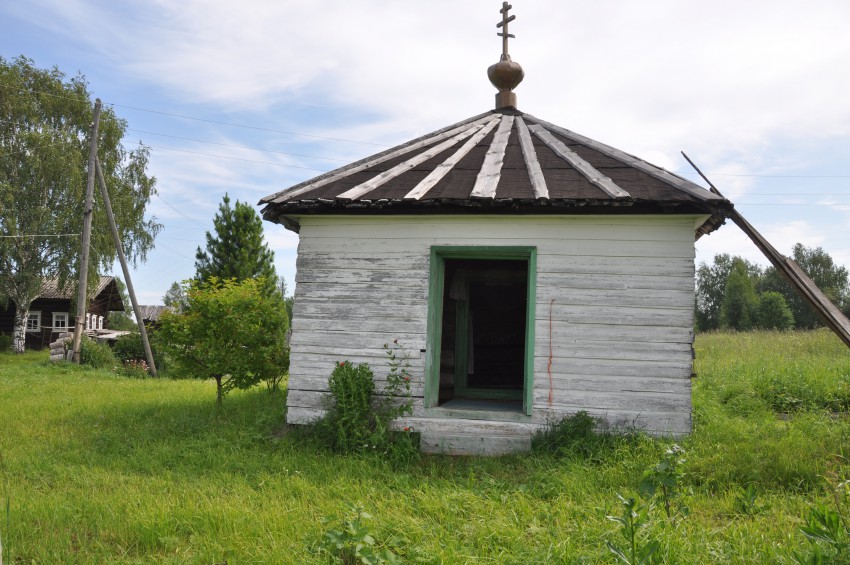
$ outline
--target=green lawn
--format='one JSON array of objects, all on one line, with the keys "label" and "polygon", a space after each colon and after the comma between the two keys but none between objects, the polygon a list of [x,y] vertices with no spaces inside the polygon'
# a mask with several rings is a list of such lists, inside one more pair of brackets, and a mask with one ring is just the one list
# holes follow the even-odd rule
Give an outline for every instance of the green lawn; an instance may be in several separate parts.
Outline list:
[{"label": "green lawn", "polygon": [[[339,528],[351,505],[359,505],[374,517],[366,523],[374,538],[410,563],[473,563],[614,562],[605,540],[622,545],[618,527],[605,516],[620,513],[617,494],[634,497],[643,471],[658,462],[672,442],[641,437],[609,442],[586,453],[561,456],[538,454],[491,459],[428,457],[402,468],[373,457],[332,455],[283,431],[284,397],[261,388],[231,393],[217,410],[214,383],[163,379],[136,380],[74,366],[46,364],[46,354],[0,355],[0,525],[5,563],[321,563],[330,560],[316,551],[328,530]],[[756,563],[789,561],[790,550],[809,551],[809,543],[799,530],[810,504],[834,502],[827,482],[850,478],[850,401],[850,351],[830,333],[711,334],[698,336],[694,404],[694,434],[679,441],[686,451],[682,500],[691,515],[674,527],[658,507],[642,535],[659,540],[664,563]],[[749,485],[758,494],[754,504],[744,504],[742,493]]]}]

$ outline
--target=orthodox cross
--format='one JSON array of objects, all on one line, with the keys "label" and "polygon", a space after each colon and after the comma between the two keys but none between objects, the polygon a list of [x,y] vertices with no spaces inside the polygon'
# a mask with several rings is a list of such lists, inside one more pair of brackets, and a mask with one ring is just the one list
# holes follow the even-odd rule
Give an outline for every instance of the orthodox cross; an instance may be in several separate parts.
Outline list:
[{"label": "orthodox cross", "polygon": [[500,11],[502,14],[502,21],[497,24],[497,28],[504,27],[503,32],[497,33],[497,35],[503,37],[503,55],[508,55],[508,38],[514,38],[514,35],[508,33],[508,23],[514,20],[517,17],[514,15],[508,16],[508,11],[513,8],[507,1],[503,1],[503,5]]}]

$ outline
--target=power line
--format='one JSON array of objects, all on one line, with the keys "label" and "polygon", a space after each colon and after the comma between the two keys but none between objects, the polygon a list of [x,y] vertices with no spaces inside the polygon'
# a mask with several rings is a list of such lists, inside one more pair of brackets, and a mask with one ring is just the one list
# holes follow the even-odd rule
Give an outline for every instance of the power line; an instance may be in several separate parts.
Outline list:
[{"label": "power line", "polygon": [[[747,177],[772,178],[794,178],[803,179],[822,178],[826,179],[839,178],[850,178],[850,175],[780,175],[751,173],[724,173],[706,172],[705,175],[716,176]],[[675,174],[696,175],[699,173],[697,173],[686,171],[679,171]]]},{"label": "power line", "polygon": [[115,107],[119,107],[156,114],[187,119],[220,125],[277,133],[326,140],[369,145],[384,147],[390,147],[390,145],[371,142],[356,140],[315,135],[285,130],[278,130],[276,129],[222,121],[190,116],[148,109],[108,102],[105,103]]},{"label": "power line", "polygon": [[68,237],[75,236],[77,237],[81,235],[80,233],[67,233],[63,234],[38,234],[16,235],[0,235],[0,238],[28,238],[51,237]]},{"label": "power line", "polygon": [[128,128],[127,131],[133,131],[139,133],[189,141],[214,145],[228,147],[238,148],[270,153],[292,156],[318,159],[345,162],[348,160],[343,159],[302,154],[293,153],[273,150],[256,148],[237,144],[229,144],[185,137]]},{"label": "power line", "polygon": [[[150,147],[175,151],[228,159],[264,164],[309,170],[321,172],[326,172],[326,169],[320,169],[280,163],[267,162],[236,157],[217,155],[177,148],[147,144],[142,143],[147,147]],[[232,144],[227,144],[156,133],[154,132],[141,132],[153,135],[157,135],[179,139],[224,146],[240,148],[255,151],[259,151],[311,158],[339,161],[344,161],[341,159],[331,158],[282,152],[271,150],[267,150]],[[5,153],[0,153],[0,156],[10,155],[38,149],[29,147]],[[51,141],[45,145],[59,145],[61,141]],[[12,122],[0,120],[0,123],[19,125]],[[51,131],[60,132],[54,128],[45,128]]]},{"label": "power line", "polygon": [[850,196],[850,192],[842,193],[773,193],[751,192],[730,192],[724,191],[725,194],[744,196]]},{"label": "power line", "polygon": [[287,164],[262,161],[235,157],[219,155],[189,150],[157,145],[147,145],[147,147],[162,149],[192,154],[217,158],[221,158],[240,161],[261,164],[292,168],[314,171],[321,172],[327,172],[327,169],[320,169]]},{"label": "power line", "polygon": [[[115,107],[125,108],[150,113],[215,124],[267,132],[284,134],[325,140],[385,147],[390,147],[390,145],[365,141],[316,135],[286,130],[281,130],[245,124],[215,120],[180,114],[126,105],[105,101],[104,104]],[[28,89],[18,89],[18,92],[28,92],[32,94],[41,94],[47,96],[72,100],[78,100],[78,98],[41,91]]]},{"label": "power line", "polygon": [[745,203],[738,203],[742,206],[774,206],[797,207],[805,206],[809,207],[813,207],[817,206],[824,207],[843,206],[845,207],[850,206],[850,204],[836,203],[749,203],[743,202]]},{"label": "power line", "polygon": [[179,215],[186,219],[195,223],[200,226],[204,229],[206,229],[206,225],[199,221],[186,215],[177,208],[164,199],[157,191],[156,197],[169,207]]}]

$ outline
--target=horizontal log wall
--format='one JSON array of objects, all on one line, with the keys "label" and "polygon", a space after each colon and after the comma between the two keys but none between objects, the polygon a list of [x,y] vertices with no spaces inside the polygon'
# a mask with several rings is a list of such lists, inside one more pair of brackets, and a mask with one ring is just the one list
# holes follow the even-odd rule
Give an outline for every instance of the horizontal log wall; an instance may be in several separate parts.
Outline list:
[{"label": "horizontal log wall", "polygon": [[288,422],[305,423],[323,414],[321,400],[334,364],[342,360],[370,363],[380,382],[388,370],[383,345],[397,339],[410,351],[418,427],[429,421],[422,409],[427,324],[430,248],[435,245],[476,246],[537,246],[536,344],[534,350],[534,409],[530,424],[541,425],[549,419],[585,410],[617,426],[638,426],[654,433],[685,433],[690,430],[694,287],[694,216],[450,216],[310,217],[301,218],[294,305]]}]

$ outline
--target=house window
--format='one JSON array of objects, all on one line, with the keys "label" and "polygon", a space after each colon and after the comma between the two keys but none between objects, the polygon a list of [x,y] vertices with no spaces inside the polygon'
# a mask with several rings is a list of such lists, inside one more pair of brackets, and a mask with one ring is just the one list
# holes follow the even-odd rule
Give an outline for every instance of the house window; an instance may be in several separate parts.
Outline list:
[{"label": "house window", "polygon": [[68,330],[68,313],[53,312],[53,322],[52,326],[55,331],[60,332]]},{"label": "house window", "polygon": [[41,327],[41,311],[29,311],[26,327],[26,332],[35,332],[40,331]]},{"label": "house window", "polygon": [[442,406],[446,408],[493,409],[531,414],[533,399],[533,367],[536,288],[536,249],[532,247],[453,247],[433,246],[431,256],[427,372],[425,395],[425,408]]},{"label": "house window", "polygon": [[98,316],[97,327],[97,329],[103,329],[104,316]]},{"label": "house window", "polygon": [[91,314],[87,313],[86,316],[85,326],[85,330],[90,330],[91,328]]}]

